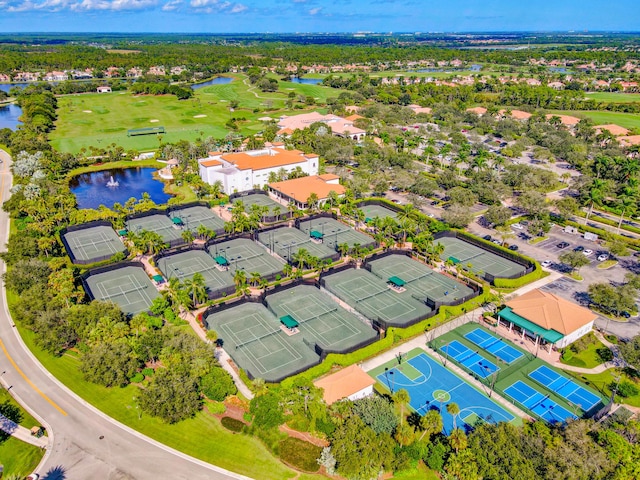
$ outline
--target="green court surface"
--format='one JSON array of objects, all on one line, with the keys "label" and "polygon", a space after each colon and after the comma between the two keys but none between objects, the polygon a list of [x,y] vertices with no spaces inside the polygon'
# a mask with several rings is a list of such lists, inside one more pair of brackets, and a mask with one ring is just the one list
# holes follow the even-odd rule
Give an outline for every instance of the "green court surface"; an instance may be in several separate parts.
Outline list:
[{"label": "green court surface", "polygon": [[471,288],[447,276],[440,274],[426,265],[405,255],[390,255],[366,263],[373,274],[383,280],[387,280],[395,276],[406,282],[404,287],[416,297],[431,300],[445,304],[449,304],[474,293]]},{"label": "green court surface", "polygon": [[225,259],[228,263],[229,270],[232,275],[238,270],[243,270],[249,275],[255,272],[260,274],[261,277],[268,277],[282,272],[284,262],[273,256],[262,246],[251,240],[242,238],[238,238],[224,242],[213,244],[208,247],[208,251],[212,258],[220,257]]},{"label": "green court surface", "polygon": [[441,237],[436,240],[446,248],[440,257],[444,261],[450,258],[457,259],[453,261],[460,264],[465,269],[469,268],[469,263],[474,272],[488,273],[498,278],[521,274],[526,271],[526,267],[515,262],[509,260],[484,249],[466,242],[460,238],[446,237]]},{"label": "green court surface", "polygon": [[204,225],[205,227],[218,233],[224,232],[224,226],[225,222],[209,208],[204,206],[193,206],[191,207],[183,208],[172,210],[169,215],[171,219],[178,218],[183,222],[184,228],[197,234],[197,230],[200,225]]},{"label": "green court surface", "polygon": [[373,321],[379,321],[387,326],[405,327],[427,317],[432,311],[424,302],[416,299],[409,291],[399,292],[391,290],[385,281],[365,269],[350,269],[333,274],[324,276],[322,281],[325,288],[368,318]]},{"label": "green court surface", "polygon": [[303,249],[310,255],[322,259],[326,259],[338,255],[335,251],[323,244],[312,241],[309,235],[295,228],[283,227],[260,233],[258,238],[261,243],[284,259],[293,263],[292,258],[295,259],[299,250]]},{"label": "green court surface", "polygon": [[114,254],[118,252],[125,252],[126,249],[120,238],[112,228],[108,226],[96,226],[74,231],[66,232],[63,236],[69,249],[68,253],[72,260],[77,260],[85,262],[94,261],[98,261],[109,258]]},{"label": "green court surface", "polygon": [[332,218],[323,217],[313,219],[300,222],[299,230],[310,236],[312,232],[317,232],[323,243],[331,249],[336,250],[336,246],[346,243],[351,248],[355,245],[362,247],[367,247],[375,244],[374,240],[367,235],[356,231],[350,227]]},{"label": "green court surface", "polygon": [[182,228],[179,226],[174,224],[171,218],[165,215],[159,214],[155,214],[153,215],[126,220],[126,225],[128,230],[136,234],[140,233],[142,231],[149,231],[157,233],[162,237],[164,241],[168,243],[182,240]]},{"label": "green court surface", "polygon": [[[580,406],[572,403],[558,394],[557,389],[551,389],[531,378],[530,374],[543,366],[566,377],[592,394],[604,401],[603,397],[588,384],[581,384],[561,371],[550,366],[545,360],[549,358],[546,348],[539,348],[537,357],[521,346],[501,337],[498,333],[477,323],[473,322],[461,326],[434,339],[430,339],[428,343],[439,352],[441,361],[453,362],[464,370],[470,375],[482,381],[488,390],[494,383],[494,388],[501,396],[536,418],[539,418],[540,410],[536,405],[533,411],[510,396],[508,392],[512,391],[511,387],[517,384],[524,388],[520,382],[541,393],[541,397],[550,400],[546,403],[558,405],[555,410],[569,412],[579,417],[586,413]],[[447,346],[453,342],[457,342],[471,350],[484,361],[489,362],[497,366],[498,370],[485,378],[481,378],[464,364],[464,359],[460,362],[456,361]],[[500,351],[492,352],[494,346],[490,343],[486,349],[471,341],[472,337],[468,338],[464,335],[474,335],[472,332],[479,329],[501,340],[503,345],[512,352],[517,352],[522,354],[510,363],[504,361]],[[602,407],[603,402],[597,406],[593,406],[592,410]],[[552,418],[545,414],[541,417],[546,420]],[[520,342],[528,342],[530,346],[530,340],[526,339]]]},{"label": "green court surface", "polygon": [[374,341],[377,335],[375,331],[353,314],[341,307],[327,295],[315,287],[311,286],[301,286],[266,296],[267,307],[279,318],[289,315],[298,322],[300,334],[304,337],[306,342],[318,344],[323,350],[328,350],[332,352],[345,352],[353,350],[356,346]]},{"label": "green court surface", "polygon": [[208,316],[204,320],[207,327],[216,331],[225,349],[239,367],[245,370],[251,378],[261,378],[269,382],[278,382],[287,377],[319,363],[320,359],[318,354],[304,342],[301,334],[289,336],[280,326],[280,320],[261,303],[246,303]]},{"label": "green court surface", "polygon": [[154,299],[160,296],[160,294],[142,267],[126,266],[106,272],[90,275],[85,281],[89,290],[88,294],[93,298],[104,301],[110,301],[118,304],[125,314],[135,314],[148,310]]},{"label": "green court surface", "polygon": [[233,275],[225,269],[219,266],[211,256],[204,251],[198,250],[191,250],[179,253],[162,257],[157,260],[157,265],[167,279],[173,278],[177,278],[182,282],[193,277],[194,273],[200,273],[203,275],[208,292],[209,298],[213,298],[223,292],[235,289]]},{"label": "green court surface", "polygon": [[275,217],[277,215],[283,218],[288,212],[288,208],[271,199],[268,195],[255,194],[245,196],[236,198],[232,202],[240,201],[244,204],[246,213],[250,214],[252,210],[252,205],[257,205],[261,207],[267,207],[266,213],[261,217]]},{"label": "green court surface", "polygon": [[397,213],[390,209],[383,206],[377,205],[363,205],[358,207],[358,208],[364,212],[365,216],[365,221],[367,222],[376,218],[382,219],[388,217],[395,219],[397,218]]}]

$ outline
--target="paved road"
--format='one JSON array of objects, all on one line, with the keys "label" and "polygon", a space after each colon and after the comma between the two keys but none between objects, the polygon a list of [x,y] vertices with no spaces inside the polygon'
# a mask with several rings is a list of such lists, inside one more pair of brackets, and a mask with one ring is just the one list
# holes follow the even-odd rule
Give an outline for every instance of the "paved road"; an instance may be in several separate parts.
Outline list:
[{"label": "paved road", "polygon": [[[84,402],[47,372],[26,347],[19,336],[7,311],[5,292],[3,284],[0,302],[0,372],[3,382],[11,387],[11,391],[28,410],[40,419],[49,432],[49,448],[37,472],[47,480],[62,479],[70,480],[103,479],[113,480],[136,479],[231,479],[246,478],[189,457],[139,434],[108,417]],[[8,167],[10,158],[0,149],[0,192],[3,202],[8,198],[11,179]],[[0,243],[3,249],[8,233],[8,219],[6,214],[0,211]],[[4,272],[4,263],[0,263],[0,271]]]}]

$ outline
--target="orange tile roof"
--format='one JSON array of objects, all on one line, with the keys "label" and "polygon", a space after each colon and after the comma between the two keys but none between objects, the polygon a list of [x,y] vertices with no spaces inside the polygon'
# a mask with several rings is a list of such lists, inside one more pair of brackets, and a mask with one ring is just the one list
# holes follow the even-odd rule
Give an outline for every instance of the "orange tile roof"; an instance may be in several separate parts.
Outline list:
[{"label": "orange tile roof", "polygon": [[572,126],[577,124],[582,119],[575,117],[566,115],[548,114],[545,116],[548,120],[555,116],[560,118],[562,124],[569,126]]},{"label": "orange tile roof", "polygon": [[346,117],[345,116],[345,120],[352,121],[352,122],[359,119],[362,119],[367,118],[357,114],[354,114]]},{"label": "orange tile roof", "polygon": [[207,160],[200,162],[201,165],[205,167],[209,167],[222,165],[222,163],[220,161],[213,159],[209,160]]},{"label": "orange tile roof", "polygon": [[566,335],[568,335],[596,319],[597,315],[592,312],[588,309],[583,307],[550,293],[536,289],[505,303],[516,314],[548,330],[554,330]]},{"label": "orange tile roof", "polygon": [[629,130],[625,128],[615,124],[606,124],[602,125],[597,125],[593,127],[597,131],[605,130],[609,131],[612,135],[617,136],[625,136],[629,134]]},{"label": "orange tile roof", "polygon": [[[521,120],[525,120],[529,119],[532,115],[531,113],[523,111],[517,110],[511,110],[510,116],[515,119]],[[500,116],[501,115],[505,115],[507,114],[507,110],[503,109],[499,111]]]},{"label": "orange tile roof", "polygon": [[339,195],[344,194],[346,189],[343,185],[327,183],[327,179],[317,176],[308,176],[295,179],[271,183],[269,187],[277,191],[302,203],[306,203],[311,193],[315,193],[320,200],[328,198],[329,191],[334,191]]},{"label": "orange tile roof", "polygon": [[320,174],[322,175],[318,175],[318,177],[326,181],[338,179],[341,178],[337,175],[333,174]]},{"label": "orange tile roof", "polygon": [[298,151],[290,151],[282,149],[274,149],[275,155],[263,155],[253,156],[246,153],[237,153],[225,154],[220,158],[234,165],[241,170],[249,170],[247,169],[259,170],[306,162],[308,160]]},{"label": "orange tile roof", "polygon": [[332,374],[315,381],[314,386],[324,389],[323,398],[329,406],[337,401],[348,397],[362,390],[375,384],[375,380],[368,375],[357,365],[352,365]]},{"label": "orange tile roof", "polygon": [[478,115],[482,115],[486,113],[487,111],[487,109],[483,107],[479,106],[478,107],[468,108],[465,110],[470,113],[474,113]]},{"label": "orange tile roof", "polygon": [[633,136],[628,136],[618,137],[618,139],[622,144],[627,145],[640,145],[640,135],[631,135]]}]

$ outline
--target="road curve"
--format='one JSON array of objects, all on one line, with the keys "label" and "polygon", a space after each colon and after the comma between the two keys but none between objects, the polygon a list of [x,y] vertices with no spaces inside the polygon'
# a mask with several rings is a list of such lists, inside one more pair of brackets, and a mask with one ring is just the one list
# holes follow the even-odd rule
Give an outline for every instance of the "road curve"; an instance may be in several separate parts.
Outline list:
[{"label": "road curve", "polygon": [[[41,365],[25,345],[18,333],[8,312],[4,284],[2,284],[0,302],[0,380],[27,409],[39,419],[49,432],[50,440],[45,457],[36,471],[45,479],[85,480],[90,478],[110,480],[181,479],[203,479],[226,480],[248,478],[198,460],[161,444],[112,419],[87,403],[63,385]],[[0,149],[0,194],[3,203],[9,198],[11,185],[10,156]],[[4,250],[9,228],[8,215],[0,210],[0,250]],[[4,262],[0,261],[0,273],[5,271]]]}]

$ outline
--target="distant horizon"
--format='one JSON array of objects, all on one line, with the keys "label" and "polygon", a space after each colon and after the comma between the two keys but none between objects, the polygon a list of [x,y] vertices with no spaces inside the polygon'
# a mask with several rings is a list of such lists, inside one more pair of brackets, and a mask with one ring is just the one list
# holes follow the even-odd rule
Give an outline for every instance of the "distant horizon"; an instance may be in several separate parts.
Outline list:
[{"label": "distant horizon", "polygon": [[526,2],[514,2],[510,0],[485,0],[480,6],[478,0],[450,0],[446,2],[431,2],[427,0],[0,0],[0,8],[3,12],[0,23],[3,32],[26,33],[70,33],[223,34],[244,32],[259,34],[290,34],[294,32],[321,33],[395,32],[472,33],[527,32],[553,33],[567,32],[636,32],[640,23],[640,10],[637,6],[637,0],[616,0],[614,9],[594,0],[566,0],[550,4],[547,0],[530,0]]},{"label": "distant horizon", "polygon": [[126,35],[220,35],[228,36],[239,35],[357,35],[426,35],[485,35],[528,34],[551,35],[591,36],[604,35],[640,35],[640,30],[545,30],[484,30],[418,31],[361,31],[357,30],[351,31],[288,31],[277,32],[271,31],[231,31],[227,32],[217,31],[129,31],[122,30],[70,31],[37,31],[8,31],[0,33],[0,36],[23,35],[90,35],[103,34]]}]

